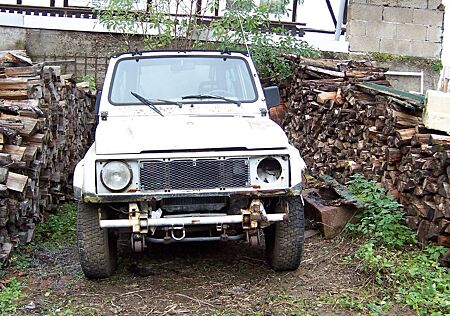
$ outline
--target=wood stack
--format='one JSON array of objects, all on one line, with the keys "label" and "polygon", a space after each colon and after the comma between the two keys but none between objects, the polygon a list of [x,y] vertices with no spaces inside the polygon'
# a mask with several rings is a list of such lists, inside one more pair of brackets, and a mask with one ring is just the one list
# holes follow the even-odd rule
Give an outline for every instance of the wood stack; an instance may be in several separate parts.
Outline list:
[{"label": "wood stack", "polygon": [[[384,69],[376,68],[362,62],[296,59],[292,58],[294,74],[288,93],[289,97],[284,127],[292,142],[301,152],[313,176],[330,175],[342,182],[346,181],[353,173],[362,173],[368,178],[382,183],[388,191],[398,197],[406,212],[408,225],[417,231],[418,239],[424,243],[433,242],[450,248],[450,137],[440,132],[425,129],[421,119],[423,103],[423,97],[401,92],[388,87],[384,77]],[[445,257],[450,261],[450,250]]]},{"label": "wood stack", "polygon": [[78,89],[72,75],[61,75],[58,66],[46,67],[42,64],[34,64],[21,52],[14,52],[0,52],[0,263],[7,259],[12,248],[31,241],[36,223],[42,220],[43,211],[54,211],[60,203],[65,201],[71,193],[71,175],[76,164],[92,141],[92,128],[95,121],[92,113],[94,96],[86,89]]}]

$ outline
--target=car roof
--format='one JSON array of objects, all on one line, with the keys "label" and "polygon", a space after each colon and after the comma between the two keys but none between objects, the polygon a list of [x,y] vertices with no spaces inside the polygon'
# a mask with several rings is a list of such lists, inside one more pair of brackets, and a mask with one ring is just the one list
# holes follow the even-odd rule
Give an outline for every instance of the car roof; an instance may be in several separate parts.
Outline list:
[{"label": "car roof", "polygon": [[194,55],[242,55],[248,57],[250,53],[236,50],[209,50],[191,49],[189,50],[142,50],[128,51],[116,53],[110,56],[111,58],[126,57],[131,56],[129,57],[144,56],[158,55],[160,56],[166,53],[171,56],[177,55],[179,54],[188,55],[191,53]]}]

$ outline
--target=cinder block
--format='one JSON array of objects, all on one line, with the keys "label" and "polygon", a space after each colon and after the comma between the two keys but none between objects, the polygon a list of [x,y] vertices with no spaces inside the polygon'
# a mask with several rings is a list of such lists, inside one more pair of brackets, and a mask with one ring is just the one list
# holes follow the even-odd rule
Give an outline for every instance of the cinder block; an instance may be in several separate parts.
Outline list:
[{"label": "cinder block", "polygon": [[379,51],[379,47],[380,39],[375,37],[363,36],[348,36],[348,40],[350,45],[350,51],[357,52],[375,52]]},{"label": "cinder block", "polygon": [[353,4],[366,4],[367,2],[367,0],[350,0],[350,6]]},{"label": "cinder block", "polygon": [[381,38],[395,38],[396,35],[397,23],[382,22],[376,21],[374,22],[368,22],[367,27],[367,35],[369,36]]},{"label": "cinder block", "polygon": [[427,28],[427,32],[426,41],[432,42],[435,43],[441,43],[442,41],[442,27],[438,26],[428,26]]},{"label": "cinder block", "polygon": [[413,18],[413,23],[415,24],[419,24],[433,26],[442,26],[443,20],[443,13],[442,11],[434,10],[414,9]]},{"label": "cinder block", "polygon": [[427,7],[427,1],[425,0],[399,0],[394,2],[397,2],[397,6],[402,7],[411,8],[415,8],[426,9]]},{"label": "cinder block", "polygon": [[382,9],[384,9],[380,6],[369,5],[363,4],[354,4],[349,7],[349,16],[350,20],[354,20],[375,21],[381,21],[382,17]]},{"label": "cinder block", "polygon": [[379,5],[387,6],[392,7],[414,8],[419,8],[426,9],[427,7],[427,0],[368,0],[367,2],[368,4]]},{"label": "cinder block", "polygon": [[382,6],[383,5],[388,5],[389,0],[367,0],[367,4]]},{"label": "cinder block", "polygon": [[411,40],[426,40],[427,34],[427,27],[423,25],[413,24],[398,24],[397,27],[397,37],[398,39]]},{"label": "cinder block", "polygon": [[388,7],[384,7],[383,10],[383,21],[387,22],[408,23],[412,23],[413,19],[413,13],[414,9],[410,8]]},{"label": "cinder block", "polygon": [[441,54],[442,46],[440,43],[436,43],[420,41],[412,41],[411,44],[411,49],[413,53],[414,51],[414,56],[420,57],[431,58],[439,58]]},{"label": "cinder block", "polygon": [[366,34],[366,28],[367,22],[358,20],[350,20],[347,32],[348,35],[353,36],[365,36]]},{"label": "cinder block", "polygon": [[432,10],[436,10],[442,3],[442,0],[428,0],[428,4],[427,8]]},{"label": "cinder block", "polygon": [[[408,56],[413,55],[411,49],[411,41],[406,40],[392,39],[381,39],[380,44],[380,52],[384,52],[393,54],[398,55],[406,55]],[[416,53],[413,54],[416,55]]]}]

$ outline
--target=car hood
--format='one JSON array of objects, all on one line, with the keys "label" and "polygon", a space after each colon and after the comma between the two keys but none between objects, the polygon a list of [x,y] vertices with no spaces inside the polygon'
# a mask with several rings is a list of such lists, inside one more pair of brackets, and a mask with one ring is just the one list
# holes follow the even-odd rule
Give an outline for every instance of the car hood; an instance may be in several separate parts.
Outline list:
[{"label": "car hood", "polygon": [[220,117],[169,117],[108,117],[106,121],[100,121],[96,131],[96,154],[132,154],[144,152],[165,151],[231,149],[236,148],[257,149],[284,148],[288,146],[287,138],[281,127],[268,118]]}]

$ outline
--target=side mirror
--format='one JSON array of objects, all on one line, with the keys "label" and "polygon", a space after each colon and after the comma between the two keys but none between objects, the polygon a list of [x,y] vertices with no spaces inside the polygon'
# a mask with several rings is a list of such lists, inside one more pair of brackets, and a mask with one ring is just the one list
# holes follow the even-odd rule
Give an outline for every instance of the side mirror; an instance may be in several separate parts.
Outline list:
[{"label": "side mirror", "polygon": [[279,105],[280,103],[280,97],[279,88],[276,86],[272,86],[264,88],[263,89],[263,90],[267,106],[268,109]]}]

